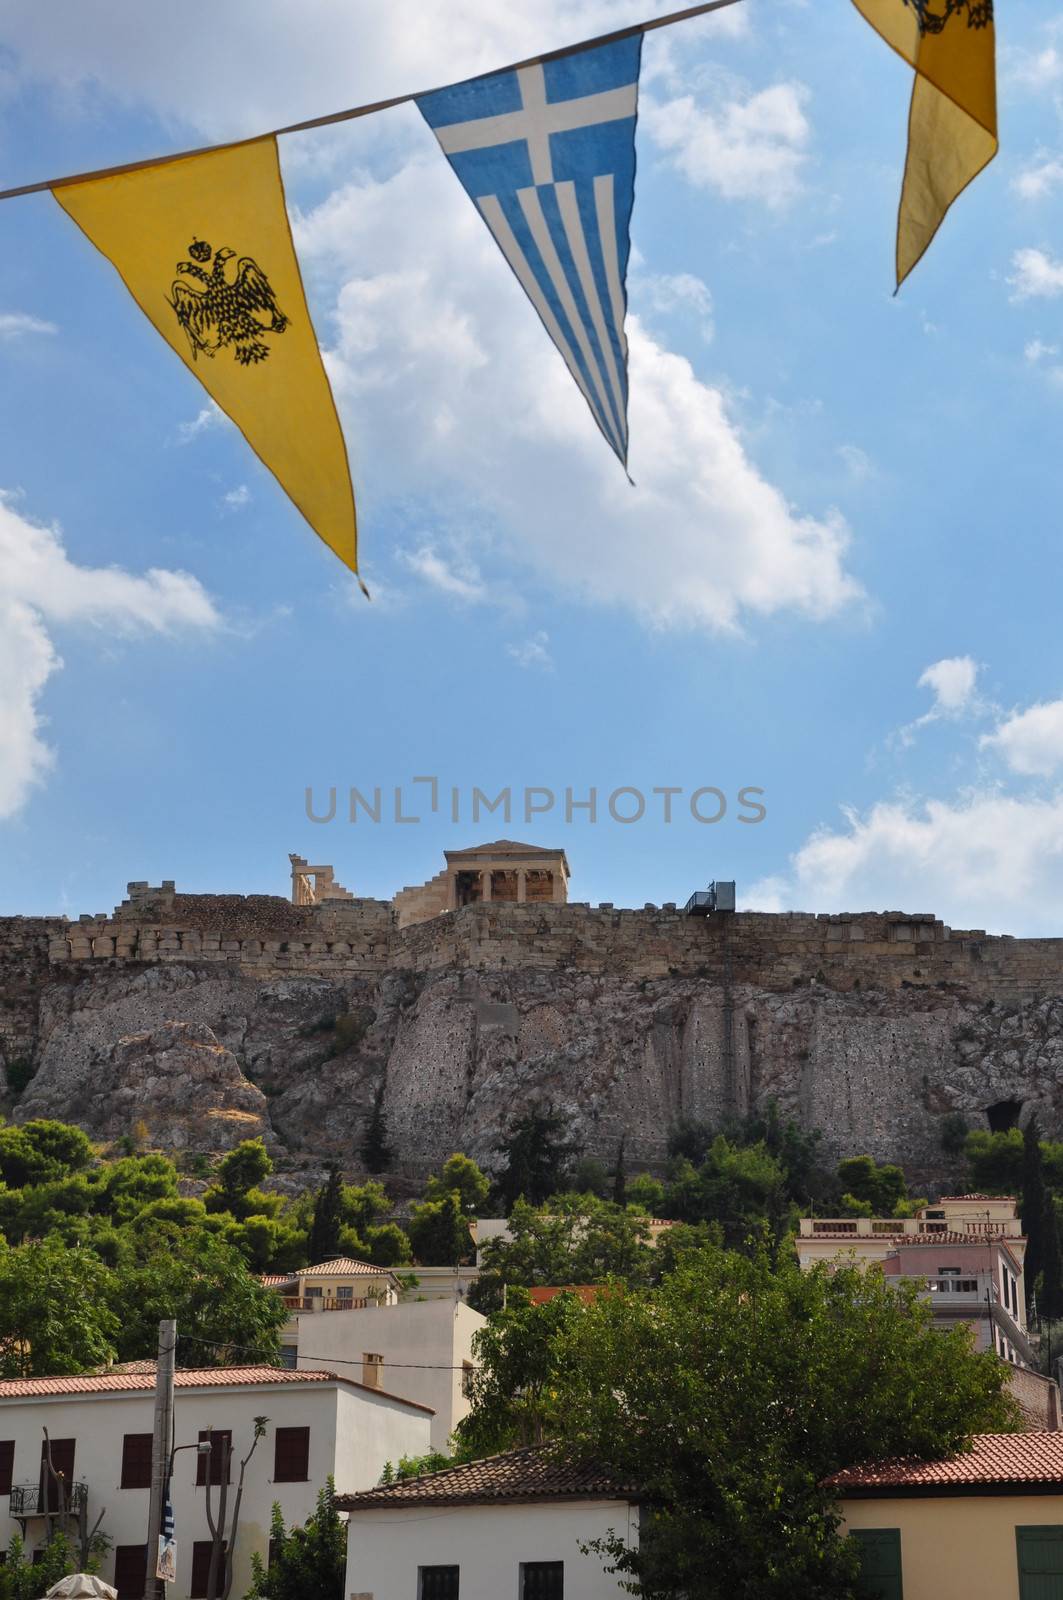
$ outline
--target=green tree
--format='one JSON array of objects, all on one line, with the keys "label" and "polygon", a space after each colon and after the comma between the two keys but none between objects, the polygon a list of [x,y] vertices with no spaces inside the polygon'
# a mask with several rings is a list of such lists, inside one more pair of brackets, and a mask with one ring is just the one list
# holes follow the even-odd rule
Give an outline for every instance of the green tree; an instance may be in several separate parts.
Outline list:
[{"label": "green tree", "polygon": [[366,1123],[360,1154],[367,1171],[374,1175],[389,1170],[393,1160],[393,1153],[388,1141],[388,1134],[383,1106],[387,1083],[382,1079],[374,1095],[372,1107]]},{"label": "green tree", "polygon": [[405,1231],[394,1221],[367,1228],[366,1241],[370,1263],[390,1268],[411,1261],[412,1257],[411,1241]]},{"label": "green tree", "polygon": [[[706,1600],[824,1600],[853,1594],[853,1555],[837,1534],[837,1514],[823,1480],[847,1464],[896,1456],[940,1457],[962,1447],[974,1432],[1015,1429],[1018,1412],[1006,1392],[1007,1367],[990,1353],[974,1354],[967,1328],[937,1332],[914,1284],[889,1285],[882,1276],[850,1267],[802,1272],[788,1256],[775,1270],[763,1250],[751,1257],[710,1247],[682,1263],[652,1295],[615,1289],[573,1317],[545,1356],[546,1425],[572,1453],[641,1486],[650,1504],[641,1545],[629,1548],[619,1535],[605,1542],[602,1554],[641,1595]],[[471,1439],[491,1423],[503,1398],[488,1389],[460,1428]],[[481,1356],[489,1373],[498,1365],[486,1341]]]},{"label": "green tree", "polygon": [[1014,1127],[1008,1131],[994,1134],[982,1129],[971,1130],[965,1142],[965,1153],[971,1186],[974,1191],[1000,1195],[1019,1195],[1021,1191],[1023,1160],[1023,1133]]},{"label": "green tree", "polygon": [[[62,1578],[76,1571],[76,1558],[72,1545],[65,1535],[56,1532],[42,1548],[27,1553],[23,1539],[13,1534],[0,1566],[0,1600],[36,1600]],[[89,1563],[93,1570],[95,1563]]]},{"label": "green tree", "polygon": [[725,1242],[740,1248],[751,1238],[758,1235],[766,1219],[777,1241],[790,1224],[792,1209],[787,1196],[785,1175],[779,1162],[762,1142],[744,1147],[733,1144],[723,1135],[715,1136],[699,1168],[682,1159],[674,1163],[666,1194],[665,1215],[689,1223],[716,1222],[722,1229]]},{"label": "green tree", "polygon": [[568,1136],[567,1118],[548,1103],[539,1103],[515,1120],[498,1152],[506,1162],[495,1178],[495,1190],[507,1214],[521,1197],[533,1204],[539,1204],[565,1188],[568,1169],[581,1152],[580,1144]]},{"label": "green tree", "polygon": [[587,1194],[557,1194],[541,1209],[518,1200],[509,1218],[507,1234],[487,1240],[481,1250],[481,1272],[469,1298],[475,1309],[486,1312],[502,1306],[503,1288],[595,1284],[615,1276],[636,1283],[649,1282],[654,1266],[654,1254],[649,1245],[647,1217]]},{"label": "green tree", "polygon": [[451,1192],[457,1192],[463,1212],[470,1216],[481,1214],[487,1202],[490,1189],[490,1181],[475,1161],[463,1154],[455,1153],[449,1157],[442,1167],[440,1174],[429,1178],[426,1184],[423,1198],[428,1202],[442,1199]]},{"label": "green tree", "polygon": [[468,1218],[463,1211],[457,1191],[452,1191],[439,1200],[431,1200],[412,1207],[407,1231],[416,1261],[424,1266],[455,1265],[468,1260],[473,1250]]},{"label": "green tree", "polygon": [[257,1553],[252,1555],[253,1583],[245,1600],[344,1600],[347,1551],[347,1525],[336,1510],[334,1482],[330,1476],[325,1486],[318,1492],[315,1510],[302,1528],[286,1530],[279,1504],[273,1506],[270,1543],[271,1557],[268,1570]]},{"label": "green tree", "polygon": [[1023,1132],[1021,1207],[1022,1226],[1027,1239],[1024,1268],[1028,1309],[1036,1293],[1037,1281],[1042,1269],[1044,1254],[1044,1221],[1047,1202],[1037,1119],[1034,1113],[1029,1119]]},{"label": "green tree", "polygon": [[0,1252],[0,1377],[24,1378],[85,1372],[114,1360],[121,1328],[110,1302],[111,1273],[90,1250],[70,1247],[51,1236],[39,1243]]},{"label": "green tree", "polygon": [[36,1119],[22,1125],[23,1134],[40,1157],[55,1166],[64,1175],[84,1171],[94,1160],[94,1149],[89,1139],[80,1127],[52,1120]]},{"label": "green tree", "polygon": [[319,1263],[336,1258],[340,1251],[340,1238],[344,1209],[343,1183],[337,1166],[330,1166],[325,1184],[316,1193],[307,1247],[310,1263]]},{"label": "green tree", "polygon": [[652,1217],[661,1217],[665,1203],[666,1189],[664,1181],[642,1171],[626,1182],[626,1204]]},{"label": "green tree", "polygon": [[906,1200],[907,1190],[903,1171],[898,1165],[878,1164],[869,1155],[850,1157],[840,1162],[837,1169],[837,1179],[843,1191],[842,1204],[847,1210],[858,1210],[870,1216],[889,1217],[896,1214],[897,1207]]},{"label": "green tree", "polygon": [[1042,1229],[1042,1260],[1041,1289],[1038,1301],[1038,1310],[1041,1320],[1051,1322],[1063,1318],[1063,1241],[1061,1241],[1058,1204],[1049,1193],[1046,1197]]},{"label": "green tree", "polygon": [[156,1348],[159,1320],[176,1317],[179,1331],[178,1366],[202,1367],[278,1359],[278,1331],[288,1317],[281,1298],[250,1272],[240,1253],[226,1241],[206,1233],[187,1235],[176,1233],[171,1239],[159,1234],[147,1241],[148,1251],[143,1257],[126,1257],[113,1275],[114,1304],[122,1310],[122,1323],[116,1339],[120,1360],[149,1357]]},{"label": "green tree", "polygon": [[579,1297],[565,1292],[541,1305],[531,1305],[527,1292],[518,1289],[510,1293],[505,1310],[497,1313],[473,1337],[472,1345],[476,1366],[466,1381],[466,1392],[472,1403],[472,1409],[454,1431],[460,1454],[466,1458],[493,1454],[510,1448],[539,1443],[561,1430],[562,1365],[566,1359],[564,1337],[585,1312]]},{"label": "green tree", "polygon": [[627,1196],[626,1191],[627,1184],[625,1154],[626,1135],[622,1134],[618,1143],[617,1153],[612,1176],[612,1192],[611,1197],[614,1204],[622,1207],[626,1205]]},{"label": "green tree", "polygon": [[942,1150],[948,1155],[959,1156],[965,1153],[968,1135],[970,1130],[966,1118],[959,1112],[950,1112],[943,1117],[939,1125],[939,1137]]}]

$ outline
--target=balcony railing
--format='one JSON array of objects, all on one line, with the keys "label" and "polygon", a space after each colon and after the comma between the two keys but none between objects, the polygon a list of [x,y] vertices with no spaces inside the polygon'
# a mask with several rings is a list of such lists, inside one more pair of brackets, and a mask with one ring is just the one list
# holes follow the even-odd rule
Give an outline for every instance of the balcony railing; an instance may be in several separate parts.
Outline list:
[{"label": "balcony railing", "polygon": [[329,1298],[309,1296],[283,1296],[283,1303],[287,1309],[298,1312],[337,1311],[363,1309],[377,1302],[368,1298]]},{"label": "balcony railing", "polygon": [[[59,1496],[57,1486],[52,1482],[44,1486],[36,1482],[29,1484],[13,1485],[10,1494],[10,1516],[15,1519],[37,1516],[57,1515],[59,1511]],[[75,1481],[65,1487],[65,1509],[76,1513],[87,1499],[87,1485],[82,1481]]]},{"label": "balcony railing", "polygon": [[948,1275],[941,1277],[931,1277],[926,1280],[928,1290],[932,1295],[956,1298],[980,1298],[982,1291],[977,1277],[962,1277]]}]

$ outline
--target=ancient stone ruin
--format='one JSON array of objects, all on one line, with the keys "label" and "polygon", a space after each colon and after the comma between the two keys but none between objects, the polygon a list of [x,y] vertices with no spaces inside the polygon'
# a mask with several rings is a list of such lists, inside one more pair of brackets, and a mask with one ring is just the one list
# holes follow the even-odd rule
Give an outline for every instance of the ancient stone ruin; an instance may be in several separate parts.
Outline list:
[{"label": "ancient stone ruin", "polygon": [[332,871],[292,857],[293,897],[179,894],[173,882],[130,884],[128,897],[111,916],[0,919],[0,1052],[7,1069],[9,1115],[68,1117],[101,1138],[115,1138],[124,1119],[162,1146],[221,1150],[254,1130],[279,1147],[335,1158],[355,1170],[366,1118],[381,1084],[390,1137],[410,1175],[460,1148],[487,1162],[516,1108],[540,1096],[565,1109],[588,1151],[609,1159],[623,1134],[629,1165],[661,1163],[669,1129],[683,1115],[714,1121],[777,1101],[782,1111],[823,1132],[828,1152],[900,1159],[914,1181],[942,1173],[941,1120],[957,1112],[973,1127],[1010,1127],[1036,1109],[1046,1134],[1063,1138],[1063,940],[1012,938],[946,927],[931,915],[894,912],[823,915],[740,912],[687,917],[672,904],[629,910],[566,901],[568,870],[564,854],[502,841],[449,854],[439,877],[385,901],[357,897],[336,884]]}]

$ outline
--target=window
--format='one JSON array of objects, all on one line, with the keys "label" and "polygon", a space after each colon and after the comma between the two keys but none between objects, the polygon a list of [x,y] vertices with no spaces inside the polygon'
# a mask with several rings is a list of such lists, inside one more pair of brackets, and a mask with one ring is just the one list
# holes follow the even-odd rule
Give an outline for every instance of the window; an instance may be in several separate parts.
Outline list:
[{"label": "window", "polygon": [[338,1301],[342,1301],[349,1302],[353,1301],[354,1293],[353,1285],[339,1285],[336,1290],[336,1297]]},{"label": "window", "polygon": [[[73,1479],[76,1440],[72,1439],[52,1439],[50,1445],[52,1466],[56,1474],[63,1477],[67,1496]],[[58,1486],[48,1469],[47,1462],[48,1442],[42,1440],[40,1481],[41,1491],[41,1500],[47,1510],[58,1511]]]},{"label": "window", "polygon": [[128,1434],[124,1436],[120,1488],[125,1489],[151,1488],[153,1435],[150,1433]]},{"label": "window", "polygon": [[[209,1571],[213,1541],[209,1540],[194,1541],[192,1548],[192,1572],[189,1592],[190,1600],[205,1600],[208,1590]],[[220,1566],[226,1549],[223,1543],[219,1563],[219,1588],[221,1584]]]},{"label": "window", "polygon": [[520,1600],[563,1600],[564,1563],[560,1561],[522,1563],[520,1569],[521,1579]]},{"label": "window", "polygon": [[294,1370],[297,1366],[298,1348],[297,1344],[282,1344],[280,1348],[280,1366],[285,1369]]},{"label": "window", "polygon": [[[196,1484],[201,1487],[207,1483],[207,1463],[209,1459],[210,1465],[210,1481],[212,1485],[220,1485],[227,1456],[231,1470],[231,1430],[200,1430],[198,1435],[199,1443],[210,1441],[212,1446],[209,1458],[204,1454],[197,1457],[197,1469]],[[231,1471],[227,1481],[231,1481]]]},{"label": "window", "polygon": [[459,1600],[459,1567],[455,1565],[422,1567],[418,1569],[418,1600]]},{"label": "window", "polygon": [[0,1441],[0,1495],[9,1494],[12,1486],[14,1451],[14,1440]]},{"label": "window", "polygon": [[877,1600],[903,1600],[900,1530],[896,1529],[861,1529],[851,1531],[850,1536],[856,1541],[859,1554],[863,1592]]},{"label": "window", "polygon": [[283,1427],[275,1430],[275,1458],[273,1478],[275,1482],[304,1482],[309,1480],[309,1455],[310,1427]]},{"label": "window", "polygon": [[118,1591],[119,1600],[142,1600],[146,1585],[146,1544],[138,1545],[120,1545],[115,1548],[114,1571],[114,1586]]},{"label": "window", "polygon": [[1016,1534],[1020,1600],[1046,1600],[1063,1593],[1063,1527],[1056,1525],[1016,1526]]}]

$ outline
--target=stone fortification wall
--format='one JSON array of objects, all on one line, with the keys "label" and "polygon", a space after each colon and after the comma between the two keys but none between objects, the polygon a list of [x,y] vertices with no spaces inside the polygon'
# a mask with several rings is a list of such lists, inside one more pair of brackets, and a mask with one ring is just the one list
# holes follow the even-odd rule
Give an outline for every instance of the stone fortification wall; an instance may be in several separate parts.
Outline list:
[{"label": "stone fortification wall", "polygon": [[[589,1152],[610,1158],[623,1135],[629,1161],[658,1164],[677,1118],[716,1120],[761,1108],[770,1100],[825,1136],[827,1152],[902,1159],[915,1181],[942,1173],[941,1119],[958,1112],[974,1127],[1036,1110],[1047,1133],[1063,1138],[1063,940],[1027,940],[949,929],[931,915],[742,913],[690,919],[673,907],[479,904],[405,928],[389,903],[355,899],[300,907],[276,896],[198,896],[138,883],[112,916],[0,921],[0,1051],[6,1063],[29,1056],[37,1073],[14,1107],[14,1116],[64,1115],[111,1139],[136,1118],[164,1145],[223,1149],[246,1124],[289,1147],[356,1167],[366,1118],[379,1091],[401,1167],[413,1174],[460,1148],[488,1162],[516,1108],[539,1096],[563,1108]],[[182,1128],[181,1097],[162,1092],[176,1073],[207,1109]]]},{"label": "stone fortification wall", "polygon": [[690,918],[671,905],[636,910],[576,903],[565,905],[477,904],[403,929],[389,903],[364,898],[299,907],[280,897],[193,895],[152,890],[124,902],[111,917],[82,917],[75,923],[44,919],[31,925],[48,935],[48,960],[53,963],[99,960],[144,961],[188,960],[231,963],[250,976],[281,975],[295,971],[329,975],[400,970],[560,968],[640,979],[681,976],[760,985],[776,990],[818,983],[842,992],[870,986],[887,990],[968,984],[996,997],[1032,995],[1063,985],[1063,939],[1023,939],[948,928],[930,914],[876,913],[818,915],[744,912]]}]

